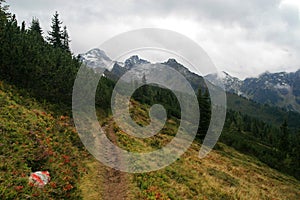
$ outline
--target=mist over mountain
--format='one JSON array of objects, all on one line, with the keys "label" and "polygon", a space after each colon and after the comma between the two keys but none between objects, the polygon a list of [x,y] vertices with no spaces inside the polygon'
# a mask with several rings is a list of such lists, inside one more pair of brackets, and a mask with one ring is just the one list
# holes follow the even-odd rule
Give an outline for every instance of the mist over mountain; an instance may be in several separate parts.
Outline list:
[{"label": "mist over mountain", "polygon": [[[247,78],[244,80],[240,80],[239,78],[235,77],[224,71],[218,74],[207,74],[204,78],[214,85],[224,87],[226,91],[246,98],[262,104],[267,104],[284,108],[290,111],[295,111],[300,112],[300,70],[290,73],[284,72],[274,73],[266,72],[262,74],[257,78]],[[137,55],[134,55],[123,62],[112,61],[105,53],[105,52],[99,49],[92,49],[86,53],[79,55],[82,62],[88,66],[95,69],[99,68],[106,69],[105,74],[113,79],[117,79],[130,70],[133,70],[138,80],[142,79],[142,77],[147,71],[139,69],[136,66],[143,64],[148,64],[151,62],[141,58]],[[204,85],[204,81],[202,77],[192,72],[187,68],[172,58],[161,64],[171,67],[183,75],[191,84],[194,89]]]},{"label": "mist over mountain", "polygon": [[295,111],[300,112],[300,70],[290,73],[284,72],[274,73],[266,72],[262,74],[256,78],[247,78],[243,81],[224,72],[220,75],[214,74],[207,75],[206,78],[213,83],[217,85],[221,82],[223,82],[225,86],[226,91],[232,93],[237,94],[246,98],[262,104],[267,104],[284,108],[291,111]]},{"label": "mist over mountain", "polygon": [[[94,69],[105,69],[104,74],[111,79],[116,80],[120,78],[125,73],[130,70],[134,73],[137,81],[141,81],[143,76],[148,74],[150,69],[145,68],[141,69],[137,67],[140,65],[149,64],[152,62],[142,59],[138,55],[134,55],[130,57],[123,62],[111,61],[102,50],[98,49],[94,49],[84,54],[79,55],[81,61],[88,66]],[[180,73],[189,81],[191,85],[195,90],[200,86],[204,87],[204,81],[202,77],[192,72],[187,68],[172,58],[169,58],[166,62],[162,63],[158,63],[174,69]],[[112,67],[107,65],[113,63]],[[105,62],[109,60],[111,62]],[[153,64],[152,67],[156,67]]]}]

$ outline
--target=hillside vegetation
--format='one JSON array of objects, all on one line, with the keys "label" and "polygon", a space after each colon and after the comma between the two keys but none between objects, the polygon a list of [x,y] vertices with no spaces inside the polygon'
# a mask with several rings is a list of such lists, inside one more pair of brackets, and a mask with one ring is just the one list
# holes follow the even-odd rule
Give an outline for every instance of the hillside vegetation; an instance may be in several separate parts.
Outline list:
[{"label": "hillside vegetation", "polygon": [[[130,199],[297,199],[300,195],[299,191],[300,167],[300,133],[297,129],[297,115],[256,104],[236,96],[228,104],[232,110],[228,111],[223,133],[215,150],[204,159],[200,160],[197,155],[210,120],[210,101],[208,92],[200,89],[196,92],[201,110],[198,130],[196,140],[188,151],[174,163],[166,168],[155,172],[136,174],[125,174],[101,165],[84,149],[73,124],[71,116],[72,89],[80,63],[78,58],[74,56],[69,48],[69,39],[66,27],[62,29],[58,13],[53,15],[51,30],[46,38],[36,17],[28,28],[23,21],[20,25],[14,15],[9,13],[7,7],[3,5],[4,0],[0,0],[0,131],[0,199],[100,199],[107,196],[111,199],[122,197]],[[96,95],[96,101],[100,122],[107,130],[108,137],[117,145],[125,149],[136,152],[149,151],[160,148],[172,140],[177,131],[181,112],[176,99],[170,91],[152,86],[146,86],[136,90],[132,98],[131,116],[140,126],[149,124],[149,106],[159,103],[166,107],[168,120],[164,128],[154,137],[143,140],[131,137],[122,131],[113,121],[110,108],[110,97],[116,81],[102,77]],[[50,171],[51,181],[44,188],[39,189],[28,184],[29,173],[41,170]],[[119,191],[127,191],[126,194],[118,194]],[[88,72],[94,75],[94,70]],[[274,167],[277,171],[267,166]]]},{"label": "hillside vegetation", "polygon": [[[128,182],[127,195],[128,199],[193,199],[197,200],[202,199],[270,199],[274,200],[289,199],[297,199],[300,194],[300,182],[294,178],[283,174],[269,167],[254,157],[245,155],[222,143],[218,143],[215,149],[205,159],[199,159],[198,154],[201,146],[196,140],[185,154],[171,165],[163,169],[149,173],[131,174],[127,175]],[[124,149],[136,152],[148,152],[159,148],[165,143],[172,139],[176,130],[176,121],[169,119],[166,128],[162,130],[160,134],[148,139],[138,139],[127,135],[114,123],[112,118],[107,118],[102,123],[109,127],[113,130],[117,137],[117,144]],[[84,176],[81,188],[86,191],[87,199],[94,199],[95,196],[100,197],[105,197],[105,192],[100,189],[104,187],[105,172],[107,168],[92,158],[86,160],[90,174]],[[147,112],[150,107],[132,101],[136,108],[134,112],[136,122],[140,124],[147,124]],[[114,192],[119,192],[117,187]]]},{"label": "hillside vegetation", "polygon": [[[24,93],[2,82],[0,86],[1,121],[0,128],[2,136],[0,140],[1,159],[5,162],[1,162],[0,199],[24,199],[28,198],[37,199],[82,199],[101,199],[103,195],[103,184],[107,167],[105,167],[84,151],[72,124],[67,116],[57,116],[47,108],[41,105]],[[231,148],[219,142],[217,150],[212,151],[205,159],[200,160],[197,155],[200,148],[199,142],[194,142],[190,149],[178,160],[167,168],[155,172],[138,174],[127,174],[128,184],[127,192],[128,199],[296,199],[300,194],[300,183],[296,179],[282,174],[270,168],[253,157],[244,155]],[[158,136],[146,141],[130,137],[119,129],[109,117],[101,123],[111,127],[117,137],[117,143],[120,147],[133,151],[145,151],[158,148],[166,142],[171,140],[176,129],[174,120],[169,120],[168,127]],[[38,189],[28,185],[28,177],[31,171],[48,170],[51,176],[51,182],[42,189]],[[135,102],[136,110],[134,114],[141,124],[146,123],[148,107]]]},{"label": "hillside vegetation", "polygon": [[[0,140],[0,199],[76,199],[80,198],[81,193],[78,189],[78,184],[81,175],[84,171],[83,165],[81,159],[86,153],[82,150],[82,145],[74,128],[68,116],[57,116],[47,108],[43,107],[33,99],[27,96],[27,93],[21,92],[14,88],[0,81],[0,131],[1,135]],[[52,181],[41,190],[28,184],[28,178],[31,172],[49,170]]]},{"label": "hillside vegetation", "polygon": [[239,96],[235,94],[227,93],[227,104],[228,108],[239,112],[244,113],[251,117],[256,118],[269,124],[280,126],[284,120],[287,120],[290,128],[295,129],[299,129],[300,127],[299,121],[300,119],[300,114],[296,112],[288,111],[282,108],[271,106],[267,104],[260,104],[255,102]]}]

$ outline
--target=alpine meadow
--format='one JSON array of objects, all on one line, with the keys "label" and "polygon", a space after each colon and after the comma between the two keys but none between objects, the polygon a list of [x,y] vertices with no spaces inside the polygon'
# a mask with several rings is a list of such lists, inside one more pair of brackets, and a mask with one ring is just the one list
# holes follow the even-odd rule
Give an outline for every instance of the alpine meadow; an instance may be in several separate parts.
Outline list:
[{"label": "alpine meadow", "polygon": [[[32,16],[29,24],[17,17],[18,13],[12,13],[9,3],[4,0],[0,1],[0,199],[86,199],[90,200],[107,199],[117,200],[122,199],[171,200],[187,199],[204,200],[233,199],[298,200],[300,195],[300,71],[286,72],[267,72],[255,78],[251,77],[242,80],[227,73],[200,75],[194,72],[178,59],[170,57],[163,61],[151,60],[140,55],[131,55],[122,60],[115,60],[103,49],[97,48],[97,44],[85,53],[75,54],[72,48],[72,33],[62,19],[63,14],[59,8],[48,16],[51,25],[42,24],[38,17]],[[95,94],[95,107],[97,122],[111,143],[121,149],[136,154],[151,152],[167,146],[180,131],[190,133],[180,128],[182,123],[187,123],[191,127],[196,125],[183,122],[181,104],[176,95],[170,88],[162,87],[158,84],[148,84],[150,71],[141,71],[139,65],[161,66],[177,71],[190,85],[195,94],[200,112],[195,139],[187,150],[171,164],[156,171],[137,173],[130,173],[109,167],[90,152],[77,128],[72,110],[73,87],[79,71],[84,69],[90,77],[100,77]],[[114,119],[111,100],[114,93],[121,96],[125,94],[114,90],[120,80],[126,87],[137,86],[128,103],[131,120],[139,127],[146,127],[152,123],[153,105],[161,105],[166,110],[166,119],[160,131],[151,137],[135,137],[125,132]],[[219,140],[210,153],[204,158],[199,158],[199,151],[205,141],[212,117],[212,101],[208,84],[217,90],[222,82],[225,87],[227,104],[226,117]],[[108,148],[108,155],[122,165],[126,165],[126,161],[115,148]],[[122,76],[130,72],[137,78],[128,82],[122,82]],[[99,147],[97,136],[93,136],[91,143]],[[42,172],[49,173],[46,180],[39,176]],[[179,95],[188,96],[188,94],[178,92]],[[107,67],[107,63],[112,63],[112,67]]]}]

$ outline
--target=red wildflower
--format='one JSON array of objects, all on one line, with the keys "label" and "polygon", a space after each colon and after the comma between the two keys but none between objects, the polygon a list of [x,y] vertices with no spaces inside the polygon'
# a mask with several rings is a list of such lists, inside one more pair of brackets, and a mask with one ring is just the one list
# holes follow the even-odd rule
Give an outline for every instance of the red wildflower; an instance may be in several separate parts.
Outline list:
[{"label": "red wildflower", "polygon": [[70,190],[74,187],[70,184],[67,184],[63,189],[66,191]]},{"label": "red wildflower", "polygon": [[52,188],[56,188],[56,183],[55,182],[51,182],[50,185]]},{"label": "red wildflower", "polygon": [[23,189],[25,187],[23,186],[16,186],[15,189],[17,191],[19,191]]}]

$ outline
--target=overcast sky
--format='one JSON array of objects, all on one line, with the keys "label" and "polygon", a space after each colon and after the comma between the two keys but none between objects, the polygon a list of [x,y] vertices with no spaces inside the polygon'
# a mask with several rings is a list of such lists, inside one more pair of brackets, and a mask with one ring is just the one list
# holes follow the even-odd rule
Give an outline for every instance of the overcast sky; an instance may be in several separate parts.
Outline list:
[{"label": "overcast sky", "polygon": [[223,70],[240,78],[255,76],[266,71],[274,72],[283,71],[295,71],[300,68],[300,16],[299,12],[300,0],[171,0],[79,0],[75,1],[65,0],[8,0],[11,12],[16,14],[20,23],[23,19],[28,25],[33,17],[39,18],[45,33],[49,30],[52,15],[58,11],[63,22],[67,26],[72,40],[71,47],[75,54],[82,53],[99,45],[113,36],[132,29],[156,27],[176,31],[185,35],[198,43],[208,54],[219,70]]}]

